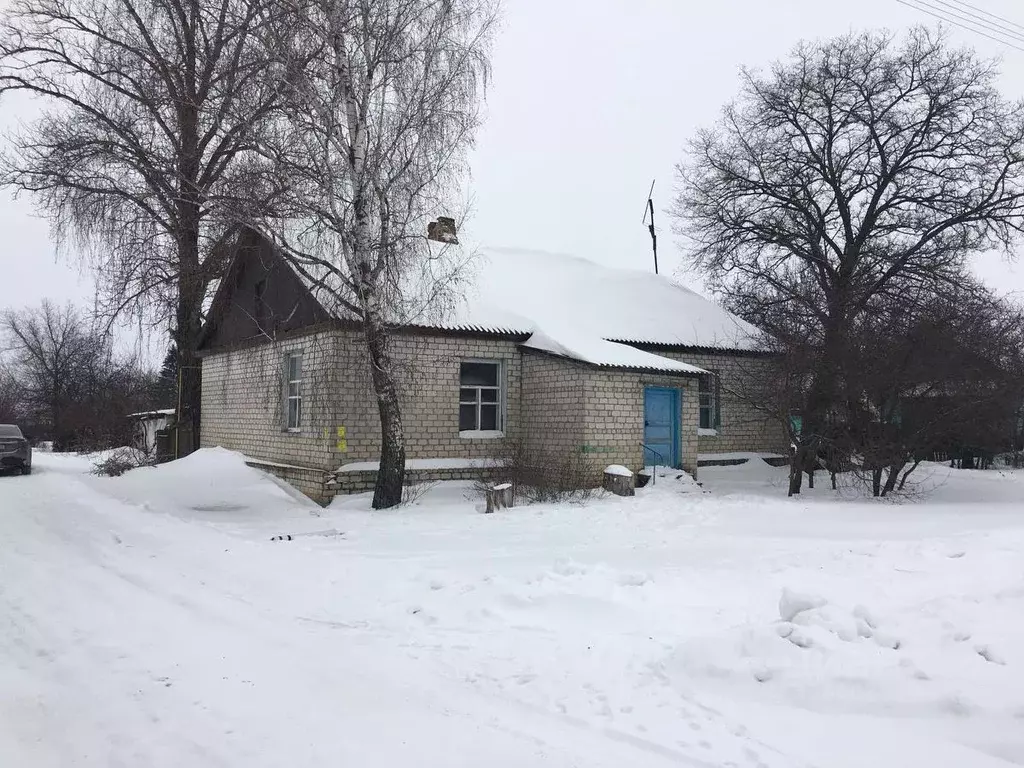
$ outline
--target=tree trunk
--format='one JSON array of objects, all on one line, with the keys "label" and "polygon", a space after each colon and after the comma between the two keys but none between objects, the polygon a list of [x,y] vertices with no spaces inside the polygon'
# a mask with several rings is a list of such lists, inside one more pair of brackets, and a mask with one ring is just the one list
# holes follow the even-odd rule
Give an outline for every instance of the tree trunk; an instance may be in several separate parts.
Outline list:
[{"label": "tree trunk", "polygon": [[819,448],[826,430],[828,413],[836,394],[837,371],[844,346],[842,329],[845,306],[840,291],[829,303],[829,321],[826,327],[822,356],[807,395],[794,470],[790,480],[790,496],[800,492],[801,472],[808,471],[809,485],[813,489],[813,470],[816,465]]},{"label": "tree trunk", "polygon": [[[371,367],[371,375],[379,410],[382,440],[380,462],[377,475],[372,505],[374,509],[383,509],[396,506],[401,503],[404,483],[405,461],[404,430],[393,364],[390,354],[388,333],[375,307],[375,291],[365,295],[364,329]],[[364,292],[373,290],[364,283]]]},{"label": "tree trunk", "polygon": [[905,464],[894,464],[889,467],[887,476],[881,495],[886,496],[895,489],[900,472]]},{"label": "tree trunk", "polygon": [[801,493],[802,475],[802,467],[804,466],[806,449],[802,440],[798,440],[795,450],[791,449],[790,476],[789,490],[788,495],[792,496]]},{"label": "tree trunk", "polygon": [[178,195],[175,226],[178,263],[178,291],[176,313],[176,326],[172,335],[177,349],[178,379],[178,422],[185,427],[187,438],[179,431],[177,458],[198,449],[200,441],[201,401],[201,372],[198,351],[202,319],[202,308],[208,281],[203,273],[200,246],[202,207],[199,190],[200,163],[199,132],[200,117],[194,92],[197,74],[195,67],[196,27],[199,15],[199,3],[193,2],[189,5],[190,19],[184,42],[187,54],[183,74],[185,86],[193,95],[177,105],[177,116],[180,135]]},{"label": "tree trunk", "polygon": [[180,216],[178,244],[179,272],[176,321],[173,337],[177,352],[178,384],[178,421],[185,429],[178,444],[177,457],[186,455],[199,447],[201,420],[201,373],[198,349],[202,318],[201,313],[206,284],[201,273],[199,246],[199,206],[197,202],[183,200],[179,205]]},{"label": "tree trunk", "polygon": [[872,475],[872,491],[874,497],[879,497],[881,493],[881,479],[883,470],[880,468],[871,469]]}]

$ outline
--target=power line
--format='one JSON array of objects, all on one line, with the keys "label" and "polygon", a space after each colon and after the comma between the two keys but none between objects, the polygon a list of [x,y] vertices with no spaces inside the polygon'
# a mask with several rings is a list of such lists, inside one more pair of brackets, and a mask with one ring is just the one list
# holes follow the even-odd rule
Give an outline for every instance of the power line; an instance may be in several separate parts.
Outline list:
[{"label": "power line", "polygon": [[[967,16],[957,8],[944,0],[912,0],[916,5],[911,6],[931,15],[951,23],[961,28],[981,34],[1014,47],[1014,43],[1024,43],[1024,37],[986,20],[977,21]],[[936,3],[956,9],[948,10],[934,4]],[[1010,38],[1009,42],[1002,38]]]},{"label": "power line", "polygon": [[[895,0],[899,3],[932,16],[962,29],[975,33],[1019,51],[1024,52],[1024,47],[1017,45],[1009,40],[996,36],[974,26],[969,25],[974,23],[966,19],[958,21],[959,17],[947,15],[949,12],[931,5],[923,0]],[[994,30],[989,30],[998,34],[1003,34]]]},{"label": "power line", "polygon": [[1006,18],[990,12],[966,2],[963,0],[953,0],[955,4],[965,7],[989,17],[1018,28],[1024,31],[1024,25],[1018,23]]},{"label": "power line", "polygon": [[[1007,28],[998,23],[992,21],[979,14],[963,8],[959,2],[949,2],[946,0],[930,0],[931,3],[935,3],[953,9],[945,12],[955,14],[959,18],[971,17],[970,23],[980,25],[996,33],[1024,42],[1024,37],[1021,33]],[[974,8],[972,6],[963,5],[969,8]]]},{"label": "power line", "polygon": [[[1015,49],[1024,51],[1017,43],[1024,43],[1024,37],[995,23],[990,23],[986,20],[976,21],[961,14],[960,10],[952,11],[938,7],[927,0],[897,0],[899,3],[925,13],[962,29],[979,34],[987,38]],[[949,7],[950,3],[945,0],[933,0]]]}]

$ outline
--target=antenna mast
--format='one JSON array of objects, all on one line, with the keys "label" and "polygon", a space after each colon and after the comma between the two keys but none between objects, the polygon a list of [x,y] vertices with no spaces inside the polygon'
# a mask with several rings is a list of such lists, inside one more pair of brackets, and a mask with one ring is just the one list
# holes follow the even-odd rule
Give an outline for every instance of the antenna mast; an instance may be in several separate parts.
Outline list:
[{"label": "antenna mast", "polygon": [[[651,236],[654,261],[654,270],[656,275],[659,273],[657,249],[657,236],[655,226],[655,211],[653,203],[653,192],[655,181],[652,182],[645,208],[643,223],[647,225]],[[650,218],[649,225],[647,221],[648,214]]]}]

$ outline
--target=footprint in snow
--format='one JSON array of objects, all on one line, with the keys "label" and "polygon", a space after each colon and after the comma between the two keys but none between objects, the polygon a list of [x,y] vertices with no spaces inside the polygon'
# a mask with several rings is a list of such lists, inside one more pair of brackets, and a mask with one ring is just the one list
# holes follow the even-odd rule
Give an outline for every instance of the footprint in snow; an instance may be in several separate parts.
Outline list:
[{"label": "footprint in snow", "polygon": [[977,654],[987,661],[1004,667],[1006,664],[1005,660],[995,651],[989,645],[979,645],[974,648]]}]

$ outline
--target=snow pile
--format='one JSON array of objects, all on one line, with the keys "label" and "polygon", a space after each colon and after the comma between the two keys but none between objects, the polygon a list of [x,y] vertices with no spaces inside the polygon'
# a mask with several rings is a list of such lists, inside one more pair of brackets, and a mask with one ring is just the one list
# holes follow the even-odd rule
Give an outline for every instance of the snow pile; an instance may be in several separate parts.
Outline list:
[{"label": "snow pile", "polygon": [[779,612],[781,619],[785,622],[791,622],[800,614],[823,606],[827,603],[823,598],[796,593],[787,588],[783,592],[779,602]]},{"label": "snow pile", "polygon": [[252,524],[258,519],[274,527],[284,520],[309,518],[320,514],[320,507],[289,485],[268,474],[247,466],[243,454],[220,448],[212,448],[199,451],[174,462],[132,470],[119,478],[98,479],[97,489],[123,502],[137,505],[140,509],[186,519],[230,525],[242,519]]},{"label": "snow pile", "polygon": [[876,631],[877,625],[866,608],[859,605],[849,612],[833,609],[823,597],[799,594],[785,588],[779,602],[779,611],[782,622],[776,628],[780,637],[801,648],[809,648],[823,640],[827,645],[834,637],[844,642],[852,642],[859,639],[872,639],[881,646],[897,650],[900,646],[899,640]]},{"label": "snow pile", "polygon": [[629,477],[633,476],[633,472],[624,466],[616,464],[617,465],[610,465],[605,468],[604,473],[605,474],[617,476]]}]

